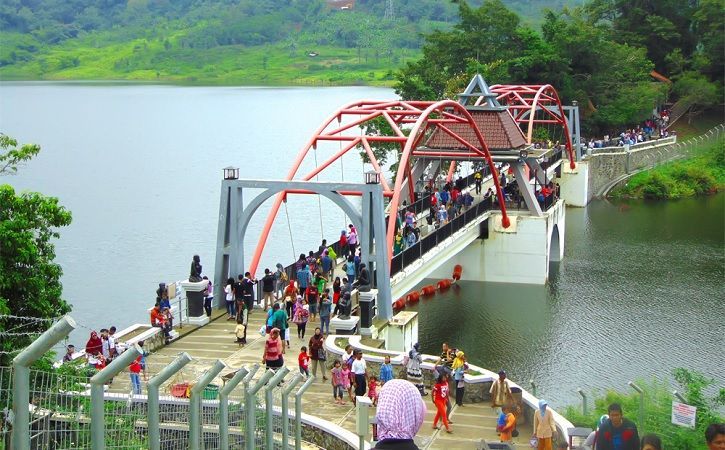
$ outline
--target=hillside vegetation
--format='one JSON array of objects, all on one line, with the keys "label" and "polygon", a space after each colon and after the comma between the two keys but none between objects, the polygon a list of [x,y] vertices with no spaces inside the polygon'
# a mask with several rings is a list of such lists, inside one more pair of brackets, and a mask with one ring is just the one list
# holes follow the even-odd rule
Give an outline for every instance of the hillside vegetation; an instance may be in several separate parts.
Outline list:
[{"label": "hillside vegetation", "polygon": [[659,200],[668,199],[677,199],[715,193],[725,188],[725,141],[720,141],[703,145],[697,152],[696,156],[680,161],[675,161],[635,175],[623,186],[612,192],[611,197],[618,198],[655,199]]},{"label": "hillside vegetation", "polygon": [[[386,17],[386,0],[327,1],[321,0],[76,0],[6,0],[0,4],[0,76],[4,79],[124,79],[197,82],[202,83],[267,84],[313,83],[320,84],[391,83],[393,72],[405,62],[419,57],[425,34],[438,30],[451,29],[458,20],[458,6],[452,2],[440,0],[394,0],[392,18]],[[506,3],[534,24],[543,17],[542,9],[578,4],[580,0],[510,0]],[[482,0],[470,3],[479,7]]]}]

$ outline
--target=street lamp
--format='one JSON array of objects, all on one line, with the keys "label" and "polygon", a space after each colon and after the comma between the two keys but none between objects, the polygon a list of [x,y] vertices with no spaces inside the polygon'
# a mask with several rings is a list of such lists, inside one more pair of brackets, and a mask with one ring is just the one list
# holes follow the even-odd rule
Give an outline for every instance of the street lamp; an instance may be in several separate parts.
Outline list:
[{"label": "street lamp", "polygon": [[229,166],[223,169],[224,179],[227,180],[235,180],[239,178],[239,168],[237,168]]},{"label": "street lamp", "polygon": [[368,184],[379,184],[380,182],[380,174],[375,171],[367,171],[369,172],[365,172],[365,183]]}]

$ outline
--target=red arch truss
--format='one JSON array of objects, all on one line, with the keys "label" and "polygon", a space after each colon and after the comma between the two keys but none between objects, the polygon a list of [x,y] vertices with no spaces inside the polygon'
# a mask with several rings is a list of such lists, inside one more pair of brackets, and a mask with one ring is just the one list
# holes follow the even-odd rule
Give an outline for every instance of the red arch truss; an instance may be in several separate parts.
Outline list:
[{"label": "red arch truss", "polygon": [[[301,150],[286,176],[286,180],[312,180],[351,150],[362,146],[373,168],[380,176],[384,195],[390,198],[389,211],[397,211],[402,202],[401,195],[403,182],[412,187],[411,158],[418,145],[437,128],[455,139],[468,148],[470,156],[485,159],[492,173],[502,217],[502,225],[508,228],[510,221],[506,212],[503,193],[499,184],[499,178],[487,145],[473,118],[464,106],[450,99],[437,102],[421,101],[384,101],[362,100],[345,105],[325,120]],[[380,164],[372,151],[371,143],[397,143],[401,150],[400,159],[394,186],[390,185],[385,178]],[[287,194],[308,194],[312,192],[297,190],[289,190],[276,196],[251,261],[249,271],[255,274],[272,225]],[[320,145],[326,143],[337,143],[334,152],[307,174],[300,171],[302,165]],[[392,135],[361,134],[361,127],[382,116],[392,130]],[[474,131],[477,142],[469,142],[448,127],[453,124],[466,124]],[[392,251],[397,214],[390,214],[387,227],[388,259],[392,258]],[[340,192],[345,195],[360,195],[360,192]],[[438,156],[429,151],[430,156]],[[447,156],[441,153],[440,158]]]},{"label": "red arch truss", "polygon": [[[558,124],[563,127],[566,138],[565,144],[572,170],[576,167],[574,156],[573,147],[565,113],[557,91],[552,85],[495,85],[490,88],[493,93],[497,95],[496,99],[501,103],[507,106],[516,123],[524,124],[527,143],[532,144],[533,129],[535,124]],[[537,110],[544,112],[544,118],[537,118],[535,114]]]}]

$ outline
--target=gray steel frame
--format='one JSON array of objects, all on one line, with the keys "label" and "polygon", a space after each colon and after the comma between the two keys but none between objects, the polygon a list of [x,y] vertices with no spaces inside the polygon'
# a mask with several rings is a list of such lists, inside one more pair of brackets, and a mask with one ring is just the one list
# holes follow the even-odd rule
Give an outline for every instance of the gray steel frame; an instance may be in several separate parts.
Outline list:
[{"label": "gray steel frame", "polygon": [[[357,228],[361,250],[361,258],[368,266],[371,272],[377,269],[377,279],[382,281],[375,286],[378,290],[378,316],[386,320],[392,319],[392,300],[389,276],[390,271],[386,239],[385,215],[382,188],[379,184],[369,184],[305,181],[287,181],[240,179],[240,180],[222,180],[221,189],[214,283],[221,287],[229,276],[234,277],[245,272],[244,241],[247,229],[252,217],[263,203],[274,195],[287,190],[305,190],[324,196],[332,201],[343,210]],[[361,213],[344,195],[340,191],[357,191],[362,193],[362,209]],[[249,189],[265,189],[258,194],[244,207],[244,188]],[[217,307],[223,307],[222,296],[217,296]]]}]

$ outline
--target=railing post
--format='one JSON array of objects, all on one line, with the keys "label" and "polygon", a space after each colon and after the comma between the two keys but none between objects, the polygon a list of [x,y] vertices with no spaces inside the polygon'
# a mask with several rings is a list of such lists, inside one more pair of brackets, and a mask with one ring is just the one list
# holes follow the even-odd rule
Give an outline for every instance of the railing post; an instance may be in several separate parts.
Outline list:
[{"label": "railing post", "polygon": [[301,450],[302,442],[301,422],[302,408],[302,396],[307,389],[311,386],[315,379],[315,376],[310,376],[306,382],[301,386],[295,395],[295,450]]},{"label": "railing post", "polygon": [[282,448],[285,450],[289,448],[289,395],[295,388],[303,378],[302,374],[298,373],[289,381],[287,386],[284,387],[282,392],[281,409],[283,427],[282,432]]},{"label": "railing post", "polygon": [[577,391],[582,398],[582,412],[585,417],[588,413],[587,397],[585,392],[580,388],[578,388]]},{"label": "railing post", "polygon": [[266,427],[266,448],[273,449],[274,445],[274,430],[272,425],[273,421],[273,416],[274,390],[287,374],[290,370],[284,366],[277,371],[265,388]]},{"label": "railing post", "polygon": [[228,412],[229,414],[228,399],[229,395],[249,372],[246,368],[242,367],[234,375],[219,391],[219,435],[220,439],[219,448],[222,450],[227,450],[229,447],[229,436],[228,429],[229,421]]},{"label": "railing post", "polygon": [[198,382],[192,386],[189,405],[190,411],[189,438],[189,448],[192,450],[198,450],[200,446],[202,434],[201,407],[201,402],[204,390],[219,373],[224,369],[225,365],[221,360],[217,359],[213,366],[207,370]]},{"label": "railing post", "polygon": [[267,370],[252,388],[245,391],[245,410],[247,417],[245,435],[245,448],[248,450],[255,450],[255,441],[254,437],[256,425],[256,394],[273,376],[274,372]]},{"label": "railing post", "polygon": [[372,405],[372,401],[366,396],[356,396],[356,433],[359,438],[359,449],[364,450],[369,427],[370,426],[369,417],[369,410]]},{"label": "railing post", "polygon": [[116,358],[107,366],[90,378],[91,390],[91,446],[93,450],[105,450],[105,421],[104,398],[104,391],[103,386],[119,373],[131,364],[139,355],[143,354],[143,350],[136,343]]},{"label": "railing post", "polygon": [[531,391],[533,396],[536,397],[537,395],[537,386],[534,380],[532,378],[529,382],[531,386]]},{"label": "railing post", "polygon": [[64,316],[43,333],[33,342],[19,353],[13,360],[13,401],[12,406],[14,417],[12,432],[12,448],[20,450],[28,450],[30,446],[29,420],[30,376],[29,366],[39,359],[56,344],[64,339],[76,326],[75,321],[69,316]]},{"label": "railing post", "polygon": [[633,382],[631,381],[627,384],[638,393],[640,398],[639,400],[638,425],[640,430],[644,430],[644,391],[638,386]]},{"label": "railing post", "polygon": [[178,355],[176,359],[167,366],[163,368],[160,372],[149,380],[147,384],[148,404],[148,429],[149,445],[151,450],[160,450],[160,440],[159,419],[160,415],[159,400],[159,392],[160,386],[172,376],[178,372],[193,359],[185,351]]},{"label": "railing post", "polygon": [[687,403],[686,399],[679,394],[677,390],[673,390],[672,393],[673,396],[681,403]]}]

